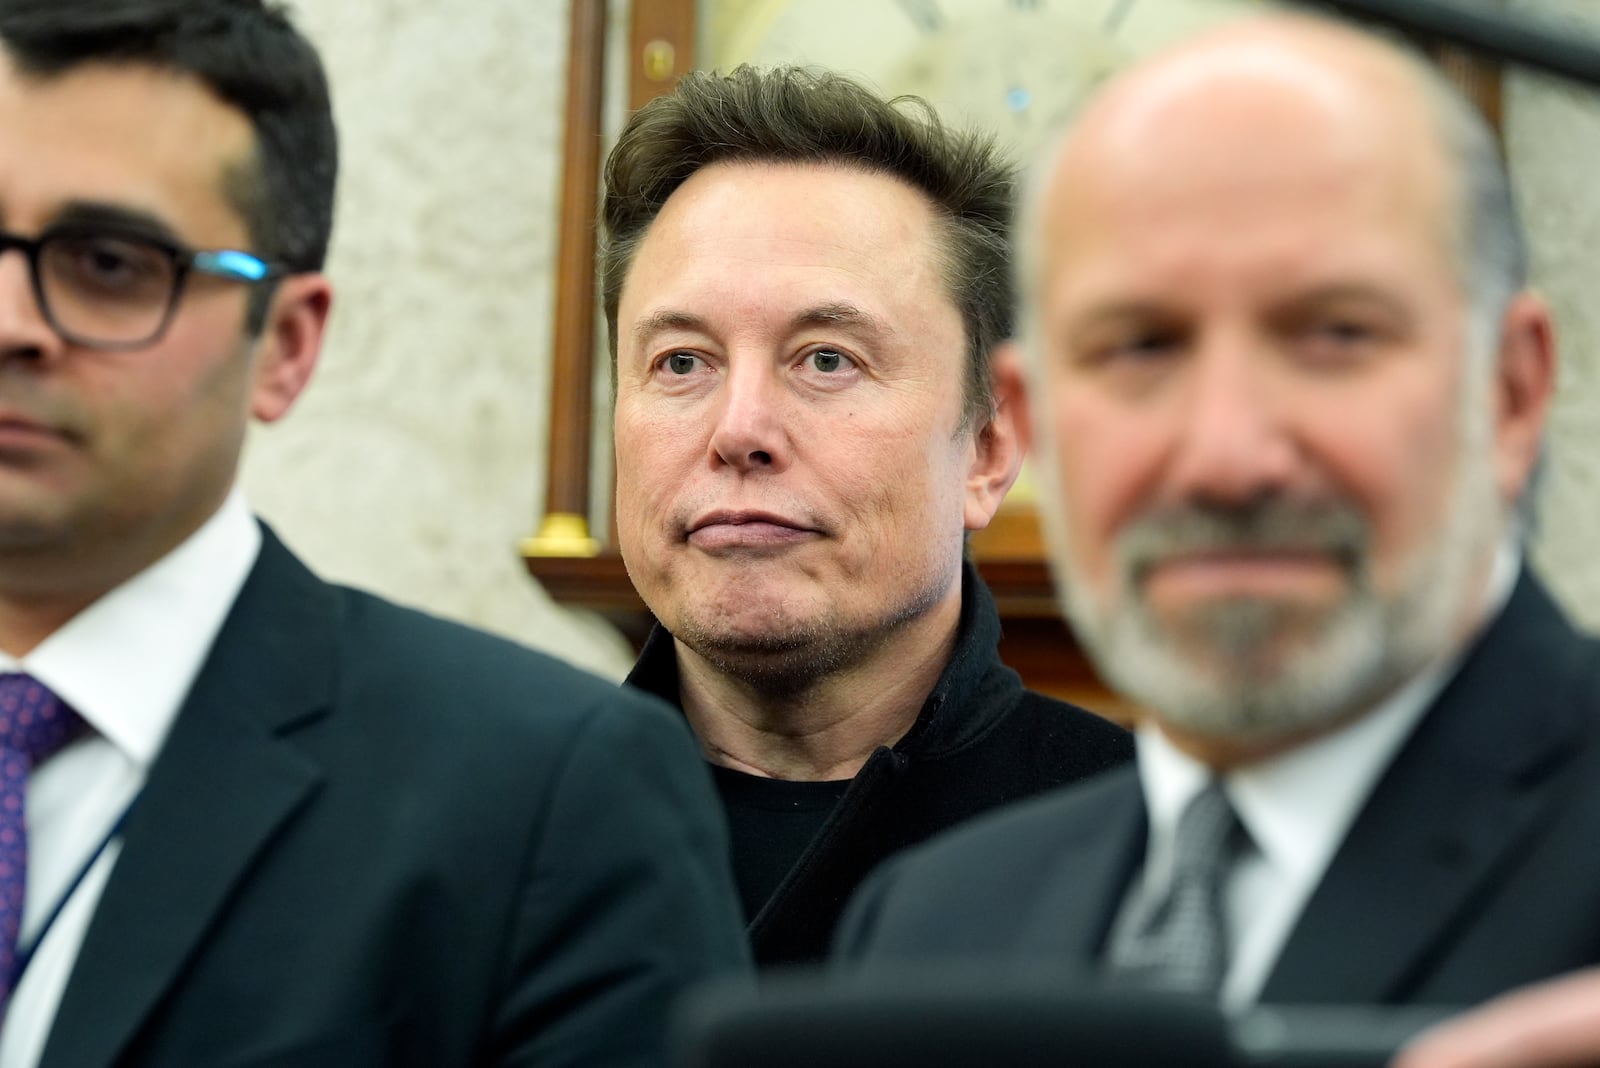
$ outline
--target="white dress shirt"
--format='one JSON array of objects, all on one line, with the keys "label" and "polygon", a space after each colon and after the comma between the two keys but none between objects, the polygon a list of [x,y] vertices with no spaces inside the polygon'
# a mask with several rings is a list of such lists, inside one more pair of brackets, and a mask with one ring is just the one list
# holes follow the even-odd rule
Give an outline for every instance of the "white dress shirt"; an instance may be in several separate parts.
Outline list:
[{"label": "white dress shirt", "polygon": [[[1223,786],[1251,841],[1226,877],[1225,898],[1230,960],[1220,996],[1225,1007],[1242,1008],[1255,1003],[1301,912],[1376,783],[1460,664],[1459,655],[1415,678],[1368,713],[1336,731],[1264,761],[1238,767],[1223,777]],[[1163,894],[1170,879],[1177,823],[1188,802],[1214,777],[1211,768],[1173,746],[1161,731],[1147,721],[1136,733],[1138,770],[1150,820],[1146,860],[1135,893],[1146,896]],[[1488,589],[1486,620],[1498,615],[1509,598],[1521,564],[1517,552],[1507,545],[1498,552]]]},{"label": "white dress shirt", "polygon": [[20,942],[25,947],[36,938],[64,893],[72,895],[47,931],[15,990],[0,1031],[0,1068],[32,1068],[36,1066],[93,910],[120,851],[120,839],[109,842],[75,889],[71,884],[139,792],[177,712],[259,552],[262,536],[240,492],[236,489],[204,525],[165,557],[91,604],[19,661],[0,652],[0,671],[24,671],[48,687],[79,713],[91,730],[46,761],[30,776],[26,797],[29,848],[26,899]]}]

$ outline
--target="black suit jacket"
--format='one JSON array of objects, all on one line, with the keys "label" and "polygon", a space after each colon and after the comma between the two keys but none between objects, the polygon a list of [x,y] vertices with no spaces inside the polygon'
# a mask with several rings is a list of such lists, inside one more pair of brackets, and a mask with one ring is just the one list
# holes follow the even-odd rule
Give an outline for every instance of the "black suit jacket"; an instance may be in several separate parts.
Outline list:
[{"label": "black suit jacket", "polygon": [[42,1068],[147,1066],[576,1065],[658,1064],[667,1002],[682,984],[746,963],[717,804],[689,733],[671,711],[526,649],[317,580],[270,534],[174,724],[124,830],[123,849],[93,916],[43,1054]]},{"label": "black suit jacket", "polygon": [[[1503,613],[1488,628],[1377,785],[1305,907],[1263,989],[1266,1002],[1470,1003],[1519,984],[1600,960],[1600,644],[1573,631],[1537,580],[1525,574]],[[1135,770],[1128,768],[999,814],[930,844],[879,871],[852,903],[837,943],[838,956],[864,967],[943,958],[1050,964],[1091,972],[1146,845],[1146,814]]]}]

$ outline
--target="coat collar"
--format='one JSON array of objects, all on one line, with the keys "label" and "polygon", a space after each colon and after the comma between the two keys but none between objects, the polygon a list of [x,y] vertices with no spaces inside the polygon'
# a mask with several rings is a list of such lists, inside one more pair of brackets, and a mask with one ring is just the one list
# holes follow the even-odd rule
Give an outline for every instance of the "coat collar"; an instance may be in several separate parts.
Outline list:
[{"label": "coat collar", "polygon": [[[1295,925],[1260,994],[1262,1003],[1388,1002],[1405,1000],[1436,952],[1472,915],[1472,907],[1505,858],[1545,823],[1561,796],[1559,774],[1595,733],[1591,720],[1600,698],[1597,643],[1576,633],[1537,579],[1525,570],[1503,612],[1485,629],[1368,797]],[[1075,803],[1062,814],[1060,889],[1034,896],[1059,912],[1039,920],[1030,954],[1043,945],[1053,958],[1092,963],[1143,855],[1147,830],[1144,800],[1132,768],[1116,771],[1074,791]]]},{"label": "coat collar", "polygon": [[[1261,994],[1264,1002],[1401,1000],[1432,953],[1470,915],[1470,905],[1507,853],[1540,825],[1557,798],[1550,779],[1578,750],[1597,696],[1579,689],[1594,686],[1595,643],[1578,637],[1537,579],[1525,571],[1506,608],[1482,634],[1460,668],[1376,786],[1300,916]],[[1381,907],[1375,907],[1374,887],[1382,887]]]},{"label": "coat collar", "polygon": [[[963,561],[960,611],[954,648],[910,730],[892,749],[898,754],[920,758],[935,758],[961,748],[986,731],[1010,705],[1004,695],[1022,691],[1021,678],[999,660],[1000,621],[993,597],[970,561]],[[680,686],[674,637],[659,623],[655,625],[625,683],[659,697],[681,710]]]},{"label": "coat collar", "polygon": [[99,1068],[113,1064],[166,995],[233,890],[270,838],[315,792],[322,773],[281,736],[328,711],[335,682],[337,596],[307,571],[268,530],[261,552],[165,742],[127,824],[122,853],[103,892],[63,995],[40,1063],[42,1068]]}]

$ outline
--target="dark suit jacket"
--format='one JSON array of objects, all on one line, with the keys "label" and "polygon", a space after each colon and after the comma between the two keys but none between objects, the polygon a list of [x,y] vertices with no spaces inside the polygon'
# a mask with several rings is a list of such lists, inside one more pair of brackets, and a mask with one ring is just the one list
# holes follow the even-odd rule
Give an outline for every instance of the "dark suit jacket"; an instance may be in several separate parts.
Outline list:
[{"label": "dark suit jacket", "polygon": [[[1266,1002],[1468,1003],[1552,973],[1600,962],[1600,645],[1574,632],[1536,579],[1525,574],[1504,611],[1486,631],[1377,785],[1299,919],[1262,992]],[[906,961],[972,958],[1092,970],[1146,844],[1146,815],[1136,773],[1131,767],[1001,813],[935,841],[879,871],[852,903],[837,943],[838,956],[868,968]]]},{"label": "dark suit jacket", "polygon": [[668,1000],[681,984],[746,963],[717,804],[689,733],[671,711],[526,649],[317,580],[270,534],[177,719],[125,828],[123,850],[93,916],[42,1058],[44,1068],[175,1065],[237,1068],[280,1066],[657,1065]]}]

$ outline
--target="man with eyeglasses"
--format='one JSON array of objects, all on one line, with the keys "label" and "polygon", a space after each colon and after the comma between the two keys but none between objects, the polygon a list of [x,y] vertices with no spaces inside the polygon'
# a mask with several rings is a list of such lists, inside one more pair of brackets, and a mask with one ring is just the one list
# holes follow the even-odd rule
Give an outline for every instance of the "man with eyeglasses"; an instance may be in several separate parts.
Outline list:
[{"label": "man with eyeglasses", "polygon": [[663,708],[525,650],[317,580],[253,517],[233,484],[248,420],[283,417],[316,364],[332,293],[321,270],[330,226],[336,150],[325,80],[314,50],[263,0],[3,0],[0,4],[0,1017],[0,1068],[168,1065],[658,1065],[668,1002],[683,984],[745,962],[716,802],[686,727]]}]

